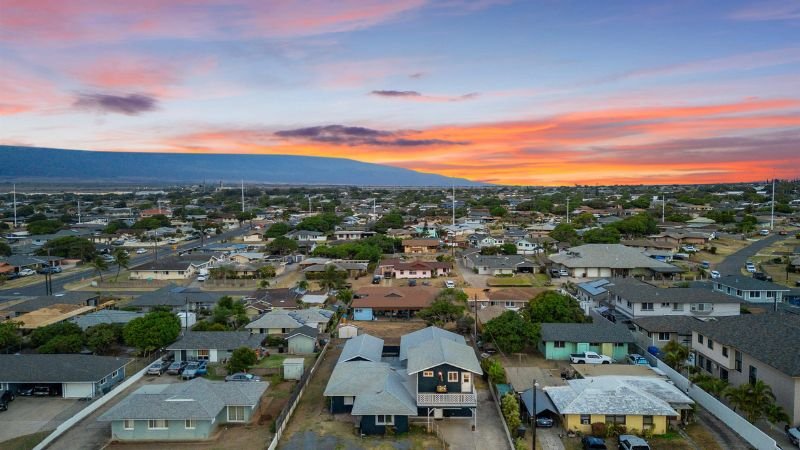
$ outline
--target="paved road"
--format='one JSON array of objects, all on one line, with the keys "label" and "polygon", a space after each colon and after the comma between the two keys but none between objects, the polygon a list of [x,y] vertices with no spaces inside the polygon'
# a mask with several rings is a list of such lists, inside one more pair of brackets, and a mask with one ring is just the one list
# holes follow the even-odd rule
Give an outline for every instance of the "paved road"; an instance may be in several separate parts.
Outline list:
[{"label": "paved road", "polygon": [[748,259],[755,255],[761,250],[786,237],[777,234],[773,234],[737,251],[727,257],[715,267],[723,276],[728,275],[735,275],[740,274],[741,270]]},{"label": "paved road", "polygon": [[[47,295],[43,276],[42,281],[24,287],[4,289],[0,290],[0,296],[30,296]],[[53,292],[57,293],[65,291],[64,285],[70,283],[77,281],[93,274],[85,271],[66,275],[62,277],[56,277],[52,280]],[[216,243],[226,239],[230,239],[244,234],[250,230],[248,226],[244,226],[212,237],[212,238],[205,240],[205,244]],[[178,246],[176,251],[167,246],[158,248],[158,256],[159,258],[171,255],[190,248],[197,247],[201,244],[197,241],[190,241]],[[141,264],[154,257],[152,254],[138,256],[132,256],[130,264],[131,267]],[[103,274],[116,274],[116,268],[111,268]]]}]

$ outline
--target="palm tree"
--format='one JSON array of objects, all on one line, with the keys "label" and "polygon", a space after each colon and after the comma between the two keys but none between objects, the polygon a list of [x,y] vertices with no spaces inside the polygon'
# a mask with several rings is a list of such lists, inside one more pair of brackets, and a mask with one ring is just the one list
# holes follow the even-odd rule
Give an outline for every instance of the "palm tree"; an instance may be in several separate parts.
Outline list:
[{"label": "palm tree", "polygon": [[324,290],[331,290],[341,286],[343,279],[341,272],[337,270],[336,266],[328,265],[322,274],[319,281],[320,287]]},{"label": "palm tree", "polygon": [[750,386],[748,408],[748,420],[752,423],[764,416],[770,405],[774,405],[776,398],[772,390],[772,388],[761,380],[757,380],[754,384]]},{"label": "palm tree", "polygon": [[113,252],[114,262],[117,266],[117,270],[115,278],[115,281],[117,281],[120,272],[122,268],[129,269],[130,257],[127,251],[122,249],[118,249]]},{"label": "palm tree", "polygon": [[771,403],[764,411],[766,419],[770,422],[774,424],[785,423],[789,423],[790,419],[788,415],[782,407],[773,403]]},{"label": "palm tree", "polygon": [[298,281],[295,286],[298,291],[304,291],[308,289],[309,285],[307,280],[303,279]]},{"label": "palm tree", "polygon": [[739,386],[734,388],[732,387],[727,389],[727,390],[724,394],[725,397],[733,407],[734,411],[737,412],[737,410],[743,410],[748,401],[748,395],[749,385],[743,384]]},{"label": "palm tree", "polygon": [[709,375],[701,374],[692,377],[692,382],[699,386],[702,389],[716,398],[718,398],[725,393],[728,388],[729,384],[727,380],[723,380]]},{"label": "palm tree", "polygon": [[101,257],[97,256],[90,263],[90,265],[99,276],[101,282],[103,281],[102,272],[108,269],[108,265],[106,261]]},{"label": "palm tree", "polygon": [[685,366],[685,362],[689,355],[689,348],[675,341],[671,341],[662,348],[664,355],[664,359],[666,363],[678,372],[682,372]]}]

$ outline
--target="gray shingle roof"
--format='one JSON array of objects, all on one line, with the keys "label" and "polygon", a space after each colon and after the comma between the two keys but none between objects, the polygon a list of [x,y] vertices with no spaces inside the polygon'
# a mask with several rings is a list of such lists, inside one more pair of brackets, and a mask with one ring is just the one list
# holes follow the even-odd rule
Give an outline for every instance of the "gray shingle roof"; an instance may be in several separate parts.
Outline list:
[{"label": "gray shingle roof", "polygon": [[380,362],[384,343],[382,339],[367,334],[363,334],[352,338],[346,342],[338,360],[340,362],[349,361],[355,358],[360,357],[369,361]]},{"label": "gray shingle roof", "polygon": [[43,383],[88,382],[96,382],[115,371],[122,368],[129,363],[130,359],[104,356],[69,354],[2,354],[0,358],[0,382]]},{"label": "gray shingle roof", "polygon": [[146,293],[132,300],[127,306],[136,307],[168,306],[173,307],[183,307],[186,303],[187,298],[190,303],[202,303],[210,306],[217,303],[222,294],[206,292],[197,289],[181,287],[172,284],[152,292]]},{"label": "gray shingle roof", "polygon": [[269,382],[229,383],[209,381],[201,377],[184,383],[147,385],[141,387],[98,418],[98,421],[110,421],[127,419],[210,420],[216,417],[225,406],[254,406],[269,386]]},{"label": "gray shingle roof", "polygon": [[298,328],[303,325],[293,316],[289,315],[289,311],[283,310],[275,310],[265,314],[258,319],[246,325],[245,328],[250,329],[291,329]]},{"label": "gray shingle roof", "polygon": [[738,316],[722,317],[712,322],[699,322],[693,329],[723,345],[733,347],[779,370],[785,374],[794,377],[800,377],[800,316],[792,313],[766,313],[762,314],[745,314]]},{"label": "gray shingle roof", "polygon": [[742,300],[724,294],[700,287],[674,288],[660,288],[634,278],[612,278],[610,284],[604,286],[606,290],[627,300],[636,303],[645,302],[662,303],[711,303],[715,304],[726,303],[742,303]]},{"label": "gray shingle roof", "polygon": [[417,415],[416,403],[406,383],[407,379],[395,371],[389,364],[385,363],[366,361],[350,361],[338,363],[330,377],[323,396],[355,396],[352,414],[357,415],[389,414],[394,415]]},{"label": "gray shingle roof", "polygon": [[695,403],[672,385],[659,378],[637,377],[614,377],[602,376],[582,379],[568,380],[566,386],[548,387],[543,388],[553,402],[560,414],[634,415],[658,415],[675,416],[679,415],[671,405],[684,405]]},{"label": "gray shingle roof", "polygon": [[466,342],[463,336],[444,330],[440,328],[431,326],[424,329],[403,335],[401,339],[399,358],[401,361],[408,359],[407,354],[410,348],[412,348],[438,337],[451,340],[458,343],[465,344]]},{"label": "gray shingle roof", "polygon": [[233,331],[188,331],[175,342],[167,347],[168,350],[188,350],[207,349],[234,350],[240,347],[257,348],[263,340],[265,336],[260,334],[253,334],[245,331],[241,332]]},{"label": "gray shingle roof", "polygon": [[145,313],[130,311],[105,309],[91,313],[74,317],[69,320],[72,322],[78,324],[81,328],[85,330],[90,327],[101,324],[125,324],[136,318],[145,316]]},{"label": "gray shingle roof", "polygon": [[621,324],[613,324],[607,321],[601,319],[593,323],[545,323],[541,324],[541,340],[544,342],[553,341],[578,342],[623,343],[635,342],[629,330]]},{"label": "gray shingle roof", "polygon": [[587,244],[581,246],[571,247],[568,252],[560,253],[549,256],[550,260],[558,264],[571,268],[598,267],[604,267],[618,269],[649,268],[654,269],[675,269],[675,266],[652,259],[643,254],[641,250],[618,244]]},{"label": "gray shingle roof", "polygon": [[408,351],[407,373],[410,375],[443,364],[448,364],[478,374],[483,374],[480,364],[472,347],[466,345],[443,337],[437,337],[433,339],[425,342],[424,344],[412,347]]},{"label": "gray shingle roof", "polygon": [[670,332],[677,333],[681,335],[690,335],[692,331],[698,323],[704,322],[697,318],[690,316],[683,316],[671,315],[669,316],[662,316],[644,317],[633,320],[633,323],[649,332]]},{"label": "gray shingle roof", "polygon": [[714,281],[716,283],[745,291],[789,291],[789,288],[775,283],[756,279],[755,278],[738,275],[726,275]]},{"label": "gray shingle roof", "polygon": [[291,332],[287,334],[286,338],[288,339],[294,336],[299,335],[303,335],[311,338],[316,339],[319,333],[318,328],[313,328],[306,325],[295,329]]}]

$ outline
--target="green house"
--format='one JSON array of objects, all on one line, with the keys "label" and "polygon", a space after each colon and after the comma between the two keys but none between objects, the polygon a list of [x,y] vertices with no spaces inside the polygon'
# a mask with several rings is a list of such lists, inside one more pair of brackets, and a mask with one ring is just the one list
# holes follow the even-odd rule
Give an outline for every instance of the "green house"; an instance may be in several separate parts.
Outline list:
[{"label": "green house", "polygon": [[621,361],[629,352],[629,344],[634,342],[633,337],[627,327],[609,322],[603,319],[598,319],[593,323],[541,323],[541,338],[538,348],[547,360],[568,360],[572,353],[591,351],[611,357],[615,361]]}]

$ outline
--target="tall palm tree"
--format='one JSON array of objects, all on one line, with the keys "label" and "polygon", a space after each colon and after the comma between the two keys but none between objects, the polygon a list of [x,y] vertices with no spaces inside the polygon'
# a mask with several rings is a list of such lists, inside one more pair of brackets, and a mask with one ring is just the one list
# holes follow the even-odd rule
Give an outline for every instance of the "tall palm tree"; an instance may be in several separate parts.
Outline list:
[{"label": "tall palm tree", "polygon": [[743,384],[737,387],[731,387],[726,391],[724,395],[725,397],[733,407],[734,411],[744,410],[745,406],[748,401],[748,395],[749,385]]},{"label": "tall palm tree", "polygon": [[308,289],[309,285],[308,281],[304,279],[297,281],[295,288],[300,291],[304,291]]},{"label": "tall palm tree", "polygon": [[675,341],[669,341],[663,348],[665,362],[674,369],[679,372],[683,371],[685,364],[685,362],[689,355],[689,348]]},{"label": "tall palm tree", "polygon": [[102,272],[108,269],[108,265],[106,261],[97,255],[90,263],[90,265],[94,270],[94,272],[98,274],[101,282],[103,281]]},{"label": "tall palm tree", "polygon": [[757,380],[754,384],[750,385],[748,408],[748,420],[752,423],[764,416],[770,405],[773,405],[776,399],[771,387],[761,380]]},{"label": "tall palm tree", "polygon": [[319,281],[320,287],[324,290],[331,290],[337,288],[341,286],[343,281],[341,272],[337,270],[335,266],[329,265],[322,274]]},{"label": "tall palm tree", "polygon": [[114,262],[117,266],[117,270],[115,278],[116,282],[122,268],[128,269],[130,264],[130,257],[127,251],[123,249],[116,249],[113,254]]},{"label": "tall palm tree", "polygon": [[782,407],[773,403],[771,403],[764,411],[766,419],[770,422],[774,424],[785,423],[789,423],[790,419],[788,415]]}]

